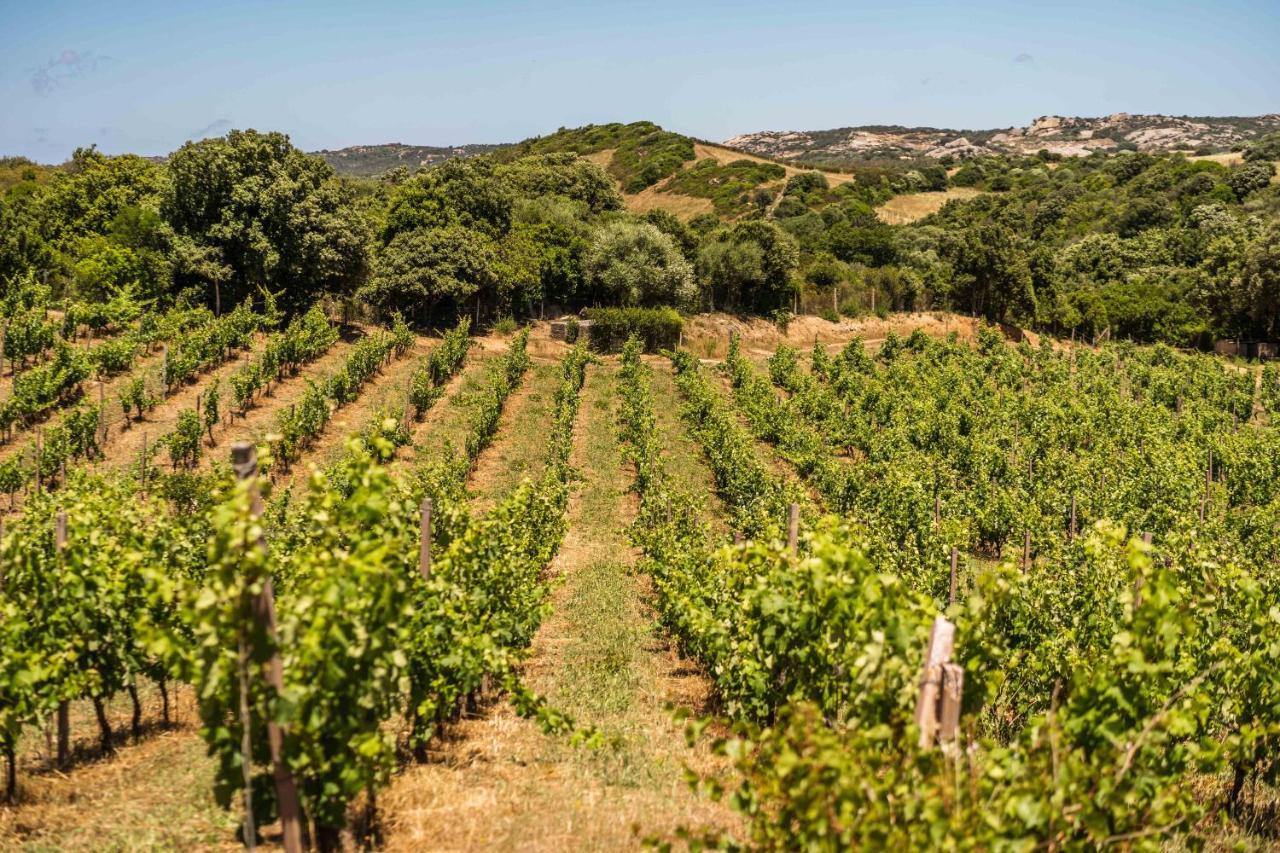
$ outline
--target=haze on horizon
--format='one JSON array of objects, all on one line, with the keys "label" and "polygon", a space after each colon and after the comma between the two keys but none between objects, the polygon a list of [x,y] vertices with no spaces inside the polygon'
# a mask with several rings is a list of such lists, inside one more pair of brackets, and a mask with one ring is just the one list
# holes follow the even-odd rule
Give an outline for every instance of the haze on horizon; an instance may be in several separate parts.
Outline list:
[{"label": "haze on horizon", "polygon": [[987,0],[962,5],[914,0],[890,4],[858,2],[654,2],[644,5],[571,0],[533,5],[502,0],[480,0],[464,6],[382,0],[363,4],[231,1],[211,7],[131,0],[111,4],[58,0],[0,7],[0,153],[59,163],[77,146],[94,144],[107,153],[164,154],[190,139],[221,134],[234,126],[283,131],[305,150],[397,141],[428,145],[515,141],[564,126],[647,119],[681,132],[717,140],[744,132],[883,124],[986,128],[1022,125],[1042,114],[1097,116],[1117,112],[1193,115],[1254,115],[1280,111],[1280,13],[1273,0],[1227,0],[1211,8],[1189,2],[1083,0],[1050,8]]}]

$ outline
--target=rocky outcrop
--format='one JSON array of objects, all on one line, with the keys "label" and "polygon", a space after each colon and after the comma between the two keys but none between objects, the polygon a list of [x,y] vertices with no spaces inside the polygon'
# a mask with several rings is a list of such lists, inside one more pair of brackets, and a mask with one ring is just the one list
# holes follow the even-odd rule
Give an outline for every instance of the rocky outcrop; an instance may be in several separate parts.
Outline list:
[{"label": "rocky outcrop", "polygon": [[960,160],[992,153],[1031,154],[1044,150],[1065,156],[1086,156],[1096,151],[1113,151],[1125,148],[1153,151],[1178,150],[1219,152],[1234,149],[1264,134],[1280,129],[1280,113],[1254,117],[1189,117],[1120,113],[1094,118],[1049,115],[1038,117],[1024,127],[966,131],[948,129],[867,126],[818,131],[766,131],[735,136],[724,144],[768,157],[815,162],[831,162],[885,158],[910,159],[923,156],[938,159]]}]

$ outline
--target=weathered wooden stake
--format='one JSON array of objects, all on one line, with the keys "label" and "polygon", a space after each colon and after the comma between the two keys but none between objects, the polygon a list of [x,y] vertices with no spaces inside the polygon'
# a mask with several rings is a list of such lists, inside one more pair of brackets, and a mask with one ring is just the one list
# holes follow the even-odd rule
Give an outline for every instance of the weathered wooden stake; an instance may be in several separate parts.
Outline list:
[{"label": "weathered wooden stake", "polygon": [[794,554],[798,553],[799,520],[800,516],[798,503],[793,503],[789,506],[788,529],[788,548]]},{"label": "weathered wooden stake", "polygon": [[1075,495],[1072,495],[1070,509],[1070,520],[1068,532],[1068,541],[1072,541],[1077,533],[1077,500]]},{"label": "weathered wooden stake", "polygon": [[142,437],[140,468],[140,488],[141,492],[145,497],[147,482],[147,435],[145,432]]},{"label": "weathered wooden stake", "polygon": [[35,448],[35,490],[37,495],[41,494],[42,482],[42,428],[37,428]]},{"label": "weathered wooden stake", "polygon": [[964,679],[964,670],[960,665],[953,663],[945,663],[942,667],[941,695],[938,716],[938,739],[945,744],[955,741],[958,734]]},{"label": "weathered wooden stake", "polygon": [[1024,531],[1023,566],[1023,572],[1026,573],[1029,568],[1031,557],[1031,537],[1029,529]]},{"label": "weathered wooden stake", "polygon": [[950,550],[950,578],[948,606],[954,605],[957,595],[958,571],[958,549],[953,545]]},{"label": "weathered wooden stake", "polygon": [[[302,853],[302,827],[300,803],[297,788],[291,772],[283,759],[283,729],[274,719],[268,719],[267,723],[269,748],[273,767],[273,774],[282,826],[283,845],[287,853]],[[250,604],[252,618],[274,643],[276,632],[273,591],[270,576],[262,578],[262,589]],[[252,480],[256,477],[258,468],[255,448],[251,442],[238,442],[232,446],[232,465],[238,480]],[[263,664],[263,675],[269,687],[278,694],[284,689],[282,663],[278,650]],[[262,515],[263,505],[255,484],[251,484],[252,506],[251,511],[255,517]],[[251,801],[246,787],[247,813],[251,815]],[[265,550],[266,542],[260,537],[255,546]],[[246,823],[246,831],[252,827]]]},{"label": "weathered wooden stake", "polygon": [[419,566],[421,575],[425,579],[429,579],[431,570],[431,552],[432,516],[433,500],[428,497],[423,500],[421,505],[420,540],[420,553]]},{"label": "weathered wooden stake", "polygon": [[105,406],[105,381],[100,381],[99,386],[99,420],[100,446],[104,446],[107,438],[106,409]]},{"label": "weathered wooden stake", "polygon": [[924,749],[930,747],[939,728],[938,710],[943,674],[943,664],[949,662],[953,650],[955,634],[955,625],[940,615],[935,618],[931,631],[915,714],[916,723],[919,729],[919,748]]}]

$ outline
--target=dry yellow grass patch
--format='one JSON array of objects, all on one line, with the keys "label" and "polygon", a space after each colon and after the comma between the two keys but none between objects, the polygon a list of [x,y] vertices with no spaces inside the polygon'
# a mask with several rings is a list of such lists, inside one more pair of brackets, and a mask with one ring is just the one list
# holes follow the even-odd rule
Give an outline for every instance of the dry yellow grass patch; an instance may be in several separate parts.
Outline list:
[{"label": "dry yellow grass patch", "polygon": [[980,190],[968,187],[954,187],[942,192],[930,192],[914,193],[896,196],[877,208],[877,213],[880,219],[888,224],[908,224],[923,218],[940,210],[947,201],[954,199],[970,199],[980,194]]},{"label": "dry yellow grass patch", "polygon": [[[738,150],[702,143],[695,143],[695,161],[710,158],[715,160],[722,165],[745,159],[753,162],[766,163],[771,163],[782,166],[785,170],[788,178],[794,175],[812,170],[772,160]],[[854,175],[850,173],[824,171],[829,184],[833,186],[849,182],[854,179]]]},{"label": "dry yellow grass patch", "polygon": [[698,214],[714,212],[714,204],[711,199],[661,191],[661,184],[652,186],[635,195],[624,194],[624,200],[628,210],[635,213],[643,213],[655,209],[665,210],[681,219],[687,220]]},{"label": "dry yellow grass patch", "polygon": [[[687,220],[699,214],[714,212],[715,208],[711,199],[661,191],[661,187],[666,183],[666,179],[636,194],[623,193],[624,202],[628,210],[634,213],[643,213],[656,209],[664,210],[683,220]],[[711,158],[723,165],[742,159],[758,162],[768,162],[783,166],[788,178],[807,170],[740,151],[704,143],[694,143],[695,158],[687,162],[682,168],[687,168],[700,160]],[[581,156],[607,170],[616,149],[606,149]],[[824,172],[830,185],[834,186],[852,181],[854,176],[849,173]],[[779,193],[784,183],[766,187]]]},{"label": "dry yellow grass patch", "polygon": [[1223,152],[1219,153],[1206,155],[1192,155],[1187,159],[1194,160],[1205,160],[1215,162],[1227,166],[1239,165],[1243,160],[1243,152]]},{"label": "dry yellow grass patch", "polygon": [[607,169],[616,150],[611,148],[583,155],[579,155],[585,159],[607,170]]}]

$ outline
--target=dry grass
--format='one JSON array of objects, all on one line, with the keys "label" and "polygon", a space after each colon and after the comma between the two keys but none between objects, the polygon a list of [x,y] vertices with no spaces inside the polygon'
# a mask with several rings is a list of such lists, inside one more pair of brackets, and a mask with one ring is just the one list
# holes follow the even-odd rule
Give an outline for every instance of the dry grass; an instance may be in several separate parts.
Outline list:
[{"label": "dry grass", "polygon": [[955,199],[970,199],[980,194],[980,190],[968,187],[954,187],[941,192],[932,192],[912,193],[893,197],[877,209],[877,215],[883,221],[890,225],[909,224],[939,211],[946,202]]},{"label": "dry grass", "polygon": [[10,808],[0,807],[0,849],[103,851],[239,848],[234,841],[236,817],[220,809],[212,797],[214,765],[196,731],[195,698],[188,687],[174,690],[170,728],[160,727],[158,691],[140,687],[144,710],[144,735],[135,743],[128,736],[129,702],[121,695],[111,702],[107,711],[115,734],[116,753],[105,759],[97,753],[97,728],[89,702],[72,703],[73,763],[63,771],[44,769],[44,739],[39,732],[28,733],[20,751],[19,804]]},{"label": "dry grass", "polygon": [[[917,329],[933,337],[943,338],[955,331],[963,340],[974,340],[979,324],[974,318],[943,312],[892,313],[883,319],[874,316],[831,322],[812,315],[803,315],[792,320],[784,332],[776,324],[759,318],[745,319],[722,313],[697,314],[686,321],[684,329],[684,346],[700,358],[718,360],[726,356],[730,332],[737,334],[747,355],[770,355],[783,344],[808,350],[816,341],[837,349],[857,337],[873,348],[891,331],[900,336],[908,336]],[[1035,336],[1027,333],[1033,345],[1038,342]]]},{"label": "dry grass", "polygon": [[475,511],[482,512],[499,502],[518,486],[524,478],[536,479],[545,468],[546,433],[549,427],[554,396],[560,377],[560,370],[555,362],[535,361],[526,374],[521,385],[505,400],[494,440],[480,455],[468,483],[469,490],[474,496],[472,503]]},{"label": "dry grass", "polygon": [[713,213],[715,208],[712,199],[660,191],[661,181],[658,185],[652,186],[635,195],[623,195],[627,209],[633,213],[643,213],[655,209],[665,210],[681,219],[686,220],[703,213]]},{"label": "dry grass", "polygon": [[634,558],[622,535],[628,517],[630,473],[624,469],[616,440],[616,367],[610,362],[590,368],[576,428],[572,464],[585,478],[570,500],[570,531],[550,571],[561,580],[552,600],[553,611],[538,633],[523,675],[529,685],[560,709],[600,728],[612,744],[599,750],[574,749],[562,739],[544,736],[533,723],[520,719],[504,704],[489,705],[481,716],[463,721],[435,746],[432,762],[407,768],[381,800],[388,850],[594,850],[635,849],[649,834],[666,835],[679,825],[731,827],[733,819],[722,807],[696,798],[682,780],[684,761],[713,771],[719,767],[704,753],[685,749],[680,729],[663,707],[669,700],[700,710],[710,700],[707,685],[656,633],[644,597],[646,584],[627,569]]},{"label": "dry grass", "polygon": [[398,418],[403,417],[408,399],[408,384],[421,359],[425,358],[439,341],[419,335],[407,352],[384,367],[366,386],[362,387],[356,400],[336,410],[328,424],[305,454],[300,464],[294,464],[280,485],[300,486],[305,483],[313,466],[323,468],[340,457],[350,436],[363,430],[379,412],[385,411]]},{"label": "dry grass", "polygon": [[[631,213],[644,213],[650,210],[659,209],[669,212],[681,219],[686,220],[703,213],[713,213],[715,209],[711,199],[666,192],[659,189],[665,184],[665,180],[636,194],[622,194],[626,207]],[[687,168],[700,160],[710,158],[723,165],[738,160],[746,159],[755,162],[768,162],[783,166],[788,177],[807,170],[744,152],[705,143],[694,143],[695,158],[681,168]],[[607,149],[582,156],[606,170],[616,149]],[[852,181],[854,176],[849,173],[825,172],[828,182],[834,186]],[[767,188],[780,193],[783,184],[779,183]]]},{"label": "dry grass", "polygon": [[1219,153],[1204,155],[1192,155],[1187,158],[1191,160],[1202,160],[1214,162],[1227,166],[1232,166],[1237,165],[1243,162],[1243,152],[1223,152]]},{"label": "dry grass", "polygon": [[[695,161],[704,159],[712,158],[722,165],[744,159],[760,163],[769,163],[782,166],[785,170],[788,178],[792,176],[809,170],[776,160],[772,160],[745,152],[720,146],[703,143],[695,143]],[[828,172],[824,173],[830,185],[834,186],[850,182],[854,179],[854,174],[845,172]]]}]

